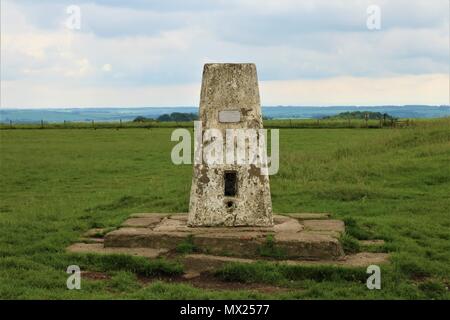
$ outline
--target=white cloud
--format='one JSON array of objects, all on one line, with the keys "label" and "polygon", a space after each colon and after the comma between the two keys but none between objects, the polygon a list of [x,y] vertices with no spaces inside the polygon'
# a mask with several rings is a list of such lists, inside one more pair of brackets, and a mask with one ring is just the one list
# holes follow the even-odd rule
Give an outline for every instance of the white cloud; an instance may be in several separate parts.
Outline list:
[{"label": "white cloud", "polygon": [[109,72],[113,69],[112,68],[111,64],[105,64],[102,66],[102,70],[105,72]]},{"label": "white cloud", "polygon": [[[404,105],[409,104],[427,104],[438,105],[447,103],[449,96],[449,82],[447,74],[431,74],[429,75],[415,75],[380,78],[354,77],[339,77],[323,79],[268,81],[260,81],[260,87],[261,101],[263,105],[298,105],[317,106],[340,105],[385,105],[387,100],[390,104]],[[112,86],[69,86],[59,83],[55,83],[51,86],[21,80],[20,86],[14,81],[3,81],[1,85],[2,107],[22,107],[26,106],[41,107],[89,107],[128,106],[132,107],[151,106],[176,106],[199,105],[200,83],[177,85],[167,85],[159,86],[155,85],[118,87]]]},{"label": "white cloud", "polygon": [[[390,104],[402,102],[448,104],[448,48],[449,29],[447,0],[426,1],[422,0],[410,1],[326,0],[308,1],[286,0],[282,1],[236,0],[223,1],[171,0],[162,2],[82,0],[76,1],[81,9],[81,31],[64,28],[65,7],[73,2],[44,0],[38,2],[26,0],[20,2],[2,1],[1,50],[2,107],[128,105],[195,104],[199,93],[191,89],[200,85],[202,66],[204,62],[253,62],[257,64],[265,104]],[[379,4],[382,10],[382,29],[373,33],[366,29],[366,6],[373,3]],[[387,92],[375,95],[363,85],[375,84]],[[342,95],[324,94],[331,86],[341,88]],[[428,83],[433,83],[436,89],[430,89]]]},{"label": "white cloud", "polygon": [[435,105],[448,104],[449,98],[449,79],[447,74],[430,74],[426,75],[406,75],[378,78],[356,77],[341,77],[311,80],[271,81],[262,82],[260,86],[261,96],[264,105],[310,105],[314,106],[345,105],[384,105],[388,102],[395,105],[422,104],[428,104]]}]

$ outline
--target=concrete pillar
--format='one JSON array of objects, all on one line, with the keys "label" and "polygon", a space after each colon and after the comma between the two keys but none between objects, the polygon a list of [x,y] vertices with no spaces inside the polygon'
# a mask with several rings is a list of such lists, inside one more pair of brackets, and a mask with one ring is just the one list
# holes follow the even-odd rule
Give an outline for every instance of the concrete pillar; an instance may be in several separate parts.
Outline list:
[{"label": "concrete pillar", "polygon": [[[238,162],[234,153],[235,161],[231,163],[227,162],[226,151],[227,129],[255,129],[256,139],[260,140],[260,134],[258,130],[263,128],[256,68],[254,64],[213,64],[204,65],[201,93],[199,115],[202,126],[202,137],[207,129],[218,129],[223,135],[223,164],[208,164],[204,162],[194,164],[188,221],[190,227],[203,226],[269,226],[273,225],[272,214],[272,208],[268,175],[261,174],[260,166],[247,161],[243,164]],[[235,135],[228,146],[237,146],[239,140],[246,136],[250,131],[234,131]],[[214,144],[220,143],[220,139],[206,137],[202,142],[203,153]],[[248,157],[249,152],[248,139],[245,148]],[[251,133],[247,138],[251,140]]]}]

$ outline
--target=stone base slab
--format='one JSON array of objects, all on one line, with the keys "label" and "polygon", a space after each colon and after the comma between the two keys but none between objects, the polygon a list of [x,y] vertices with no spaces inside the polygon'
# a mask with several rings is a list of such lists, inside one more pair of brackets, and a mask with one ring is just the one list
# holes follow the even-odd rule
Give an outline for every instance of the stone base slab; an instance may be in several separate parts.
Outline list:
[{"label": "stone base slab", "polygon": [[330,219],[324,214],[310,214],[274,215],[274,226],[270,227],[191,227],[187,226],[187,214],[152,214],[136,214],[124,222],[120,228],[106,234],[104,241],[104,248],[143,248],[175,250],[185,243],[193,247],[196,253],[245,258],[272,257],[287,259],[334,260],[341,258],[344,253],[338,237],[345,231],[344,222],[337,220]]},{"label": "stone base slab", "polygon": [[[321,260],[317,261],[307,260],[281,260],[276,262],[280,264],[291,265],[302,265],[306,266],[313,265],[326,265],[344,267],[366,267],[370,265],[381,265],[389,262],[389,255],[386,253],[379,253],[362,252],[351,255],[344,256],[336,260]],[[220,268],[226,264],[231,263],[253,263],[257,261],[253,259],[230,257],[208,255],[202,254],[188,254],[183,259],[184,268],[187,273],[194,272],[199,273],[207,271],[212,271]]]},{"label": "stone base slab", "polygon": [[71,253],[82,253],[105,254],[125,254],[129,255],[140,256],[148,258],[156,258],[168,251],[165,249],[143,248],[116,248],[106,247],[101,243],[75,243],[67,248],[66,250]]}]

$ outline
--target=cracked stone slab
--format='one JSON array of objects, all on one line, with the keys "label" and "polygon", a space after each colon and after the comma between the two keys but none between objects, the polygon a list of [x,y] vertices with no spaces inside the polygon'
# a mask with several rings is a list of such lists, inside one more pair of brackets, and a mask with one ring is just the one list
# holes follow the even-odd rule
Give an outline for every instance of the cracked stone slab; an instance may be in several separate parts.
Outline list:
[{"label": "cracked stone slab", "polygon": [[366,267],[373,264],[376,265],[381,265],[389,263],[389,254],[387,253],[360,252],[355,254],[345,256],[337,260],[308,261],[294,260],[287,260],[286,263],[292,265],[328,265],[348,267]]},{"label": "cracked stone slab", "polygon": [[218,256],[202,254],[187,254],[183,259],[183,263],[184,269],[190,272],[196,271],[200,273],[206,271],[212,271],[221,267],[227,263],[251,263],[256,261],[252,259],[238,258],[234,257]]},{"label": "cracked stone slab", "polygon": [[85,238],[83,237],[78,240],[78,241],[84,243],[103,243],[104,241],[104,239],[102,238]]},{"label": "cracked stone slab", "polygon": [[84,253],[107,254],[125,254],[129,255],[140,256],[150,258],[157,258],[162,254],[167,252],[167,249],[143,248],[128,248],[108,247],[104,247],[102,243],[77,243],[68,247],[66,250],[71,253]]},{"label": "cracked stone slab", "polygon": [[186,223],[186,219],[185,221],[178,219],[174,219],[171,217],[166,217],[152,230],[160,232],[175,231],[185,231],[183,232],[189,231],[189,228]]},{"label": "cracked stone slab", "polygon": [[[389,263],[389,255],[385,253],[378,253],[363,252],[346,256],[338,260],[280,260],[275,263],[282,265],[316,265],[325,266],[327,265],[343,267],[366,267],[373,264],[377,265],[381,265]],[[269,260],[243,258],[220,256],[201,254],[190,254],[183,257],[184,268],[190,272],[199,272],[210,271],[218,269],[228,263],[252,263],[260,261],[273,262]]]},{"label": "cracked stone slab", "polygon": [[326,213],[285,213],[284,215],[300,220],[316,220],[329,219],[331,215],[332,214]]},{"label": "cracked stone slab", "polygon": [[186,214],[173,214],[175,215],[170,215],[170,219],[178,220],[183,221],[187,221],[188,217],[188,215]]},{"label": "cracked stone slab", "polygon": [[306,220],[302,222],[306,229],[314,231],[335,231],[341,233],[345,232],[345,225],[343,221],[339,220],[331,219],[327,219],[329,220]]},{"label": "cracked stone slab", "polygon": [[187,239],[190,233],[185,232],[160,232],[154,231],[148,228],[123,228],[110,232],[105,236],[104,247],[123,247],[134,248],[138,247],[153,248],[160,248],[175,249],[179,244]]},{"label": "cracked stone slab", "polygon": [[126,220],[121,226],[124,227],[140,227],[147,228],[155,226],[162,221],[162,217],[156,216],[149,216],[147,217],[132,217]]},{"label": "cracked stone slab", "polygon": [[330,236],[337,239],[341,238],[342,232],[338,231],[328,230],[310,230],[308,229],[305,231],[311,234],[325,235]]},{"label": "cracked stone slab", "polygon": [[287,216],[283,215],[274,215],[273,217],[274,225],[281,224],[279,223],[284,223],[284,222],[292,220],[292,217]]},{"label": "cracked stone slab", "polygon": [[298,233],[279,233],[275,234],[275,240],[277,248],[281,249],[286,258],[307,259],[317,260],[320,259],[337,259],[345,254],[341,244],[337,238],[324,234],[319,234],[312,232],[300,232]]},{"label": "cracked stone slab", "polygon": [[175,214],[167,213],[135,213],[130,215],[131,218],[141,218],[154,217],[158,217],[161,219]]},{"label": "cracked stone slab", "polygon": [[275,232],[292,232],[294,233],[299,232],[303,229],[303,225],[300,224],[298,220],[293,219],[289,219],[279,224],[275,224],[273,228]]}]

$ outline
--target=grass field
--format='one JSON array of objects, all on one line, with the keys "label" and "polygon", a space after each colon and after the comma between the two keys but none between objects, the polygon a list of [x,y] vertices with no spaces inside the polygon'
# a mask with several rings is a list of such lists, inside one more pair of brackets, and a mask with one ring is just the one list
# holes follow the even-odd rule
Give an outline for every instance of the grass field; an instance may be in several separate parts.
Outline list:
[{"label": "grass field", "polygon": [[[250,290],[204,290],[190,285],[163,281],[142,281],[142,277],[177,275],[183,270],[178,263],[162,260],[155,261],[121,256],[106,256],[72,255],[65,253],[65,247],[76,241],[84,231],[94,227],[115,227],[132,212],[187,212],[192,169],[189,165],[176,166],[171,163],[170,150],[175,143],[170,141],[171,128],[82,130],[63,129],[45,130],[0,130],[1,199],[0,204],[0,299],[109,298],[166,299],[199,298],[287,298],[424,299],[448,299],[450,278],[450,123],[448,119],[427,121],[413,127],[396,129],[281,129],[280,172],[270,179],[274,212],[328,212],[347,222],[349,239],[384,239],[387,243],[377,250],[392,252],[391,264],[382,269],[382,290],[368,290],[365,285],[365,270],[316,267],[283,267],[273,263],[249,265],[229,265],[214,275],[219,279],[272,285],[287,289],[270,293]],[[82,290],[67,290],[66,285],[66,267],[73,264],[80,265],[81,269],[107,273],[106,279],[82,279]]]}]

